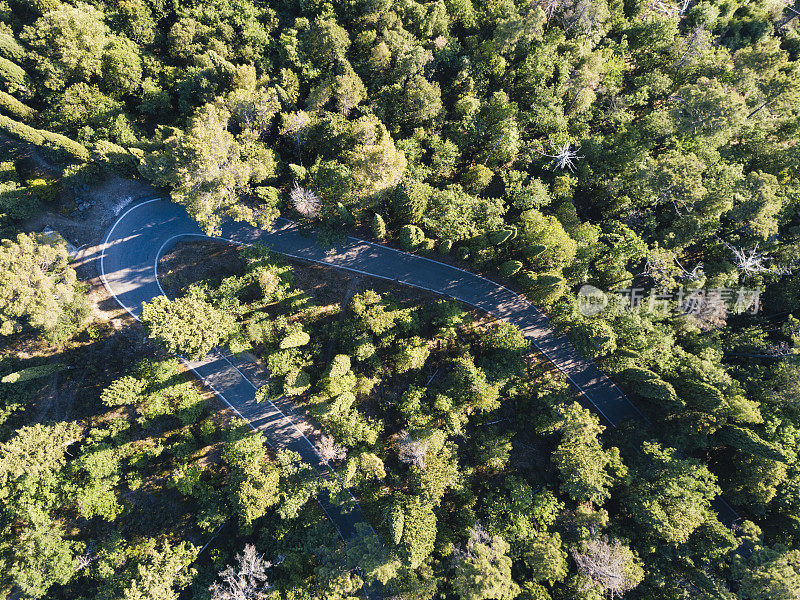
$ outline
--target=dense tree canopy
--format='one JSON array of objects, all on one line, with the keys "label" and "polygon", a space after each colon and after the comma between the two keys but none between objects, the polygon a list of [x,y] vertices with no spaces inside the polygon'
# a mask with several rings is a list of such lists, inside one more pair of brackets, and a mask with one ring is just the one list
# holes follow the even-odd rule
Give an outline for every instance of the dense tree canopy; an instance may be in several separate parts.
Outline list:
[{"label": "dense tree canopy", "polygon": [[[586,599],[796,599],[800,569],[800,471],[798,464],[800,373],[800,179],[800,3],[789,0],[434,0],[316,1],[0,0],[0,498],[0,597],[203,598],[234,593],[285,599],[356,597],[364,580],[384,582],[386,598]],[[61,223],[91,248],[108,224],[79,201],[116,178],[145,180],[180,204],[212,235],[232,218],[269,228],[280,214],[317,230],[319,243],[335,245],[347,233],[455,264],[499,281],[545,309],[553,327],[614,380],[646,419],[610,428],[517,331],[443,300],[409,295],[389,283],[329,281],[306,265],[286,266],[258,249],[246,250],[201,282],[147,303],[141,316],[152,347],[100,310],[91,312],[65,245],[38,234],[42,219]],[[304,419],[321,459],[340,476],[322,478],[294,452],[279,452],[214,406],[160,352],[196,359],[221,344],[256,357],[269,373],[256,398]],[[359,538],[343,543],[314,498],[349,506],[351,489],[364,516]],[[721,496],[743,519],[733,531],[719,521]]]}]

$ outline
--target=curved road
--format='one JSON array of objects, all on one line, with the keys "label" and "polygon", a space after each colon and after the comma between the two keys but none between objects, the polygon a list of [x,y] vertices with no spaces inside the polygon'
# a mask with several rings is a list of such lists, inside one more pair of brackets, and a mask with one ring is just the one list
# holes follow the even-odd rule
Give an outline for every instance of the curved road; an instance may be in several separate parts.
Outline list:
[{"label": "curved road", "polygon": [[[581,357],[566,337],[554,333],[545,315],[529,301],[506,288],[481,276],[429,259],[351,237],[335,250],[326,249],[299,232],[295,224],[280,218],[272,231],[264,231],[246,224],[230,222],[223,225],[221,239],[240,244],[261,244],[280,254],[397,282],[448,296],[515,325],[548,360],[563,373],[608,425],[616,427],[626,421],[647,422],[645,418],[613,382],[590,361]],[[181,206],[159,197],[132,205],[111,226],[104,241],[99,268],[102,281],[121,306],[138,320],[142,304],[163,293],[157,279],[158,258],[181,239],[207,237]],[[325,478],[332,476],[329,467],[318,455],[312,444],[275,403],[255,403],[255,375],[226,351],[215,349],[204,359],[187,363],[199,377],[256,430],[264,434],[273,448],[293,450],[319,469]],[[355,533],[355,524],[364,520],[356,502],[348,513],[321,498],[320,502],[345,540]]]}]

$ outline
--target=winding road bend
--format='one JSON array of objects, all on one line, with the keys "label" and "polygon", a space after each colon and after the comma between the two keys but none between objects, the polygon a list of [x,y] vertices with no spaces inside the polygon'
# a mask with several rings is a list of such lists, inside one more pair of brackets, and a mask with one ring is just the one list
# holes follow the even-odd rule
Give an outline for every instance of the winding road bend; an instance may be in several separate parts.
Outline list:
[{"label": "winding road bend", "polygon": [[[614,383],[592,362],[581,357],[566,337],[555,333],[545,315],[529,301],[499,284],[480,276],[443,263],[351,237],[334,250],[325,248],[301,233],[292,222],[280,218],[270,232],[242,223],[229,222],[223,225],[220,239],[239,244],[260,244],[280,254],[419,288],[455,299],[517,326],[531,342],[582,394],[584,402],[593,407],[608,425],[617,427],[628,420],[644,424],[647,420]],[[127,209],[110,228],[103,244],[99,267],[101,279],[118,303],[138,320],[144,303],[163,293],[157,278],[158,258],[180,240],[207,237],[182,207],[162,198],[141,201]],[[320,458],[313,444],[275,404],[255,402],[256,377],[224,349],[214,349],[201,361],[187,361],[188,366],[227,404],[267,438],[273,448],[295,450],[305,460],[318,468],[323,477],[333,476],[329,466]],[[346,541],[355,533],[355,524],[365,521],[356,502],[348,513],[321,497],[319,502]]]}]

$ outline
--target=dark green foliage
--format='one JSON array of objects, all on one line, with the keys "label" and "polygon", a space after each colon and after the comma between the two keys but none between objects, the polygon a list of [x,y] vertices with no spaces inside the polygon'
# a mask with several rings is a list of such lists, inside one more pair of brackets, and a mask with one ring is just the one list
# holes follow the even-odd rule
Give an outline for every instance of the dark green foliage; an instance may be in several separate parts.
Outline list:
[{"label": "dark green foliage", "polygon": [[500,274],[506,277],[510,277],[518,273],[523,267],[523,263],[517,260],[508,260],[500,265],[499,270]]},{"label": "dark green foliage", "polygon": [[399,234],[399,238],[401,246],[404,250],[411,251],[415,250],[424,240],[424,233],[420,228],[414,225],[409,224],[402,227]]},{"label": "dark green foliage", "polygon": [[36,116],[36,111],[26,105],[18,100],[13,96],[3,91],[0,91],[0,110],[15,119],[23,121],[29,121]]},{"label": "dark green foliage", "polygon": [[381,241],[385,239],[387,234],[386,225],[381,215],[376,212],[373,216],[371,223],[371,226],[373,234],[377,240]]},{"label": "dark green foliage", "polygon": [[762,439],[753,431],[732,425],[729,425],[720,430],[719,436],[726,444],[743,451],[758,456],[775,461],[788,462],[786,455],[776,446]]},{"label": "dark green foliage", "polygon": [[117,380],[102,392],[101,397],[101,401],[107,406],[111,407],[135,404],[141,401],[146,385],[146,381],[130,376],[126,376]]},{"label": "dark green foliage", "polygon": [[20,141],[39,146],[43,146],[52,151],[58,156],[70,160],[85,161],[89,159],[89,152],[85,147],[63,135],[44,130],[38,130],[0,114],[0,131]]},{"label": "dark green foliage", "polygon": [[142,320],[151,338],[162,344],[171,353],[194,358],[202,358],[215,346],[227,340],[231,333],[233,326],[232,315],[217,309],[203,299],[189,296],[171,301],[163,296],[159,296],[143,306]]},{"label": "dark green foliage", "polygon": [[[8,333],[0,390],[0,463],[14,467],[0,484],[0,596],[170,599],[192,579],[191,595],[206,598],[211,580],[247,542],[272,562],[269,593],[289,597],[359,597],[361,578],[388,582],[383,597],[553,600],[608,597],[786,599],[796,596],[800,493],[797,464],[799,371],[796,364],[798,285],[798,3],[737,0],[672,1],[592,0],[484,3],[466,0],[341,3],[204,2],[10,0],[0,5],[0,133],[11,141],[0,148],[0,233],[9,242],[41,221],[42,210],[70,220],[70,235],[101,224],[72,211],[93,176],[144,177],[181,204],[212,234],[229,218],[269,228],[281,211],[298,209],[290,195],[296,181],[313,201],[304,215],[336,236],[371,225],[374,238],[415,252],[452,254],[462,267],[509,278],[508,286],[545,309],[554,328],[614,378],[651,423],[603,429],[546,361],[511,327],[480,321],[451,303],[428,302],[421,292],[357,293],[349,303],[326,280],[296,291],[285,268],[263,253],[247,254],[246,273],[192,289],[179,306],[148,307],[147,328],[170,351],[197,355],[223,341],[261,357],[271,376],[256,398],[296,402],[331,439],[326,451],[376,531],[342,546],[312,498],[320,486],[315,471],[292,454],[268,452],[252,435],[237,454],[219,435],[223,421],[171,364],[148,363],[127,374],[113,371],[139,349],[97,323],[77,337],[88,313],[83,290],[60,255],[48,271],[43,253],[28,252],[5,261],[2,334]],[[715,520],[713,498],[719,491],[747,519],[733,534]],[[576,299],[583,285],[596,286],[610,302],[599,314],[584,316]],[[23,424],[49,420],[86,423],[86,435]],[[759,290],[760,313],[744,311],[738,288]],[[208,541],[215,539],[198,557],[174,540]],[[331,502],[349,502],[338,478],[329,479]],[[642,303],[629,307],[613,291],[633,287]],[[41,159],[74,162],[60,178]],[[693,288],[726,293],[727,308],[713,295],[691,296]],[[21,350],[46,357],[20,360]],[[68,366],[54,375],[44,364]]]}]

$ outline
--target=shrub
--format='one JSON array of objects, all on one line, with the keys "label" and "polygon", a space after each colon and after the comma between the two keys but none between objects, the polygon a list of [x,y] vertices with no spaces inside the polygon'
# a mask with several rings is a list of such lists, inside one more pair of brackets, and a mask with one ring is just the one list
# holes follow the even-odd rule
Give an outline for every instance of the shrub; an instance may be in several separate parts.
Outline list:
[{"label": "shrub", "polygon": [[310,340],[310,336],[307,332],[303,331],[302,326],[296,325],[289,330],[286,335],[281,341],[279,345],[280,349],[296,348],[308,344]]},{"label": "shrub", "polygon": [[399,234],[400,243],[403,249],[409,251],[416,249],[423,241],[425,239],[423,231],[419,227],[409,224],[402,227]]},{"label": "shrub", "polygon": [[385,222],[381,215],[377,213],[375,213],[372,219],[371,226],[373,234],[377,240],[385,240],[387,231]]},{"label": "shrub", "polygon": [[309,373],[303,370],[292,370],[286,377],[284,383],[284,393],[288,396],[295,396],[300,395],[307,391],[310,388],[311,380]]},{"label": "shrub", "polygon": [[453,245],[452,239],[445,239],[440,242],[438,247],[438,251],[441,255],[445,255],[449,254],[452,249]]},{"label": "shrub", "polygon": [[193,387],[187,384],[186,386],[181,388],[176,403],[176,415],[184,425],[192,424],[198,421],[202,414],[205,406],[205,402],[199,392]]},{"label": "shrub", "polygon": [[12,61],[16,61],[18,62],[24,58],[25,54],[25,50],[14,38],[10,33],[0,32],[0,56]]},{"label": "shrub", "polygon": [[544,273],[534,278],[529,292],[534,302],[541,304],[545,306],[549,306],[556,302],[564,293],[566,289],[566,282],[558,273]]},{"label": "shrub", "polygon": [[234,328],[234,317],[228,312],[220,310],[201,299],[189,296],[170,301],[164,296],[159,296],[144,305],[142,311],[142,321],[151,339],[157,340],[171,353],[194,358],[202,358],[215,346],[227,340]]},{"label": "shrub", "polygon": [[491,232],[488,234],[488,238],[489,242],[493,245],[499,245],[513,239],[516,237],[517,229],[512,227],[510,228],[506,228]]},{"label": "shrub", "polygon": [[124,148],[109,141],[103,140],[98,140],[94,145],[92,149],[92,159],[99,164],[103,164],[112,169],[122,176],[132,177],[136,175],[138,170],[139,159]]},{"label": "shrub", "polygon": [[468,167],[462,178],[463,188],[473,194],[478,194],[484,190],[491,182],[494,176],[493,171],[487,167],[481,164],[478,164]]},{"label": "shrub", "polygon": [[0,57],[0,79],[6,83],[6,89],[10,92],[15,92],[19,90],[27,90],[29,86],[29,79],[26,72],[20,66],[8,59]]},{"label": "shrub", "polygon": [[415,223],[420,220],[426,209],[433,189],[430,185],[408,178],[406,178],[395,190],[392,197],[392,208],[397,219],[402,222],[411,223]]},{"label": "shrub", "polygon": [[273,352],[266,357],[266,365],[267,369],[272,376],[279,377],[285,376],[293,370],[298,369],[302,361],[300,354],[295,348],[280,350]]},{"label": "shrub", "polygon": [[571,329],[570,335],[575,345],[581,353],[590,358],[601,356],[607,356],[616,350],[617,346],[617,336],[609,324],[604,321],[597,319],[591,319],[577,325]]},{"label": "shrub", "polygon": [[32,119],[36,116],[37,112],[4,91],[0,91],[0,111],[8,114],[14,118],[23,121],[28,121]]},{"label": "shrub", "polygon": [[43,130],[38,130],[0,114],[0,131],[18,140],[53,150],[60,154],[64,154],[68,158],[86,162],[90,156],[88,150],[80,144],[62,135]]},{"label": "shrub", "polygon": [[141,401],[143,393],[146,387],[145,381],[132,376],[124,376],[113,383],[102,392],[100,397],[102,402],[108,407],[112,407],[135,404]]},{"label": "shrub", "polygon": [[433,251],[436,245],[435,240],[429,238],[425,238],[421,243],[419,247],[419,250],[424,253],[429,253]]},{"label": "shrub", "polygon": [[499,268],[500,274],[505,277],[511,277],[517,273],[521,270],[523,265],[520,261],[516,260],[508,260],[501,264]]},{"label": "shrub", "polygon": [[30,191],[34,193],[36,197],[42,201],[50,203],[54,201],[58,193],[58,187],[55,183],[42,179],[35,179],[27,182],[27,185]]}]

